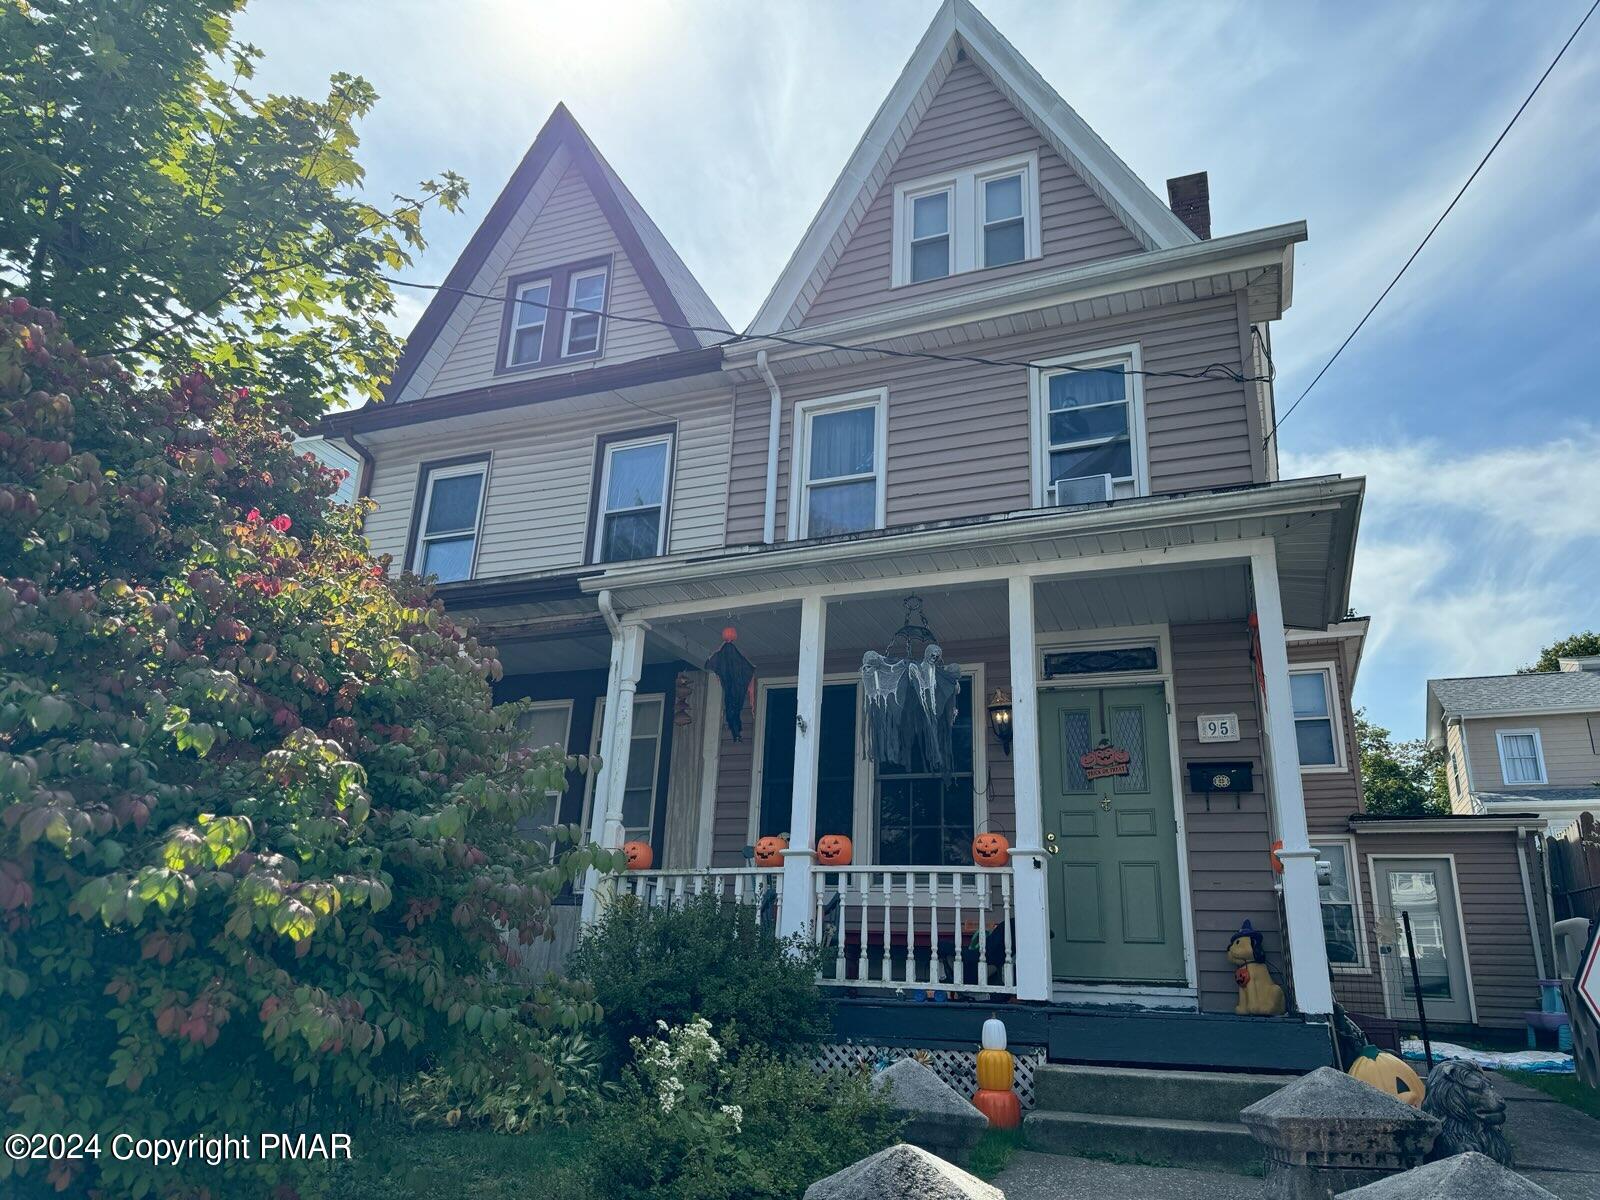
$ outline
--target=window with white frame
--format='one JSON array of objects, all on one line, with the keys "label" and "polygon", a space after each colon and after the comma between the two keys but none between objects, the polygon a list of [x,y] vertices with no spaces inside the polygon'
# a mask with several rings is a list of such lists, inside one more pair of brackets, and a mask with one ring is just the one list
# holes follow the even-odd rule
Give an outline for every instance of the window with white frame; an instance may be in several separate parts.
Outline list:
[{"label": "window with white frame", "polygon": [[1497,730],[1496,734],[1503,782],[1507,785],[1524,784],[1542,784],[1547,782],[1540,735],[1538,729],[1519,729],[1515,730]]},{"label": "window with white frame", "polygon": [[656,556],[664,552],[666,541],[666,501],[673,440],[670,433],[629,441],[616,442],[605,445],[599,492],[594,555],[595,562],[621,562]]},{"label": "window with white frame", "polygon": [[1319,882],[1319,896],[1329,964],[1335,966],[1361,966],[1365,960],[1362,943],[1363,932],[1356,901],[1357,893],[1348,844],[1343,842],[1330,842],[1313,848],[1319,861],[1327,861],[1330,869],[1326,882]]},{"label": "window with white frame", "polygon": [[607,268],[574,272],[569,281],[562,350],[563,358],[597,353],[600,347],[608,277]]},{"label": "window with white frame", "polygon": [[536,364],[541,360],[549,315],[551,280],[544,278],[517,285],[507,346],[507,366],[527,366]]},{"label": "window with white frame", "polygon": [[891,265],[892,285],[901,286],[1040,257],[1038,156],[1031,153],[896,185],[894,196],[894,239]]},{"label": "window with white frame", "polygon": [[793,538],[823,537],[879,528],[884,524],[885,393],[881,391],[797,403],[795,419],[796,438],[794,482],[789,534]]},{"label": "window with white frame", "polygon": [[[571,700],[537,701],[518,716],[517,725],[521,744],[530,749],[555,748],[565,755],[567,751],[573,705]],[[525,824],[534,831],[556,824],[559,819],[559,808],[563,789],[552,789],[546,793],[544,800],[531,811]]]},{"label": "window with white frame", "polygon": [[482,503],[488,464],[486,459],[468,463],[427,468],[411,568],[419,575],[432,576],[441,584],[472,578],[481,521]]},{"label": "window with white frame", "polygon": [[1341,739],[1337,727],[1332,668],[1327,665],[1308,669],[1297,669],[1290,672],[1291,697],[1301,769],[1341,769],[1343,764]]},{"label": "window with white frame", "polygon": [[636,696],[633,708],[633,723],[623,800],[622,817],[625,839],[651,842],[654,826],[662,740],[664,705],[662,696]]},{"label": "window with white frame", "polygon": [[1145,494],[1148,488],[1137,349],[1131,347],[1114,352],[1070,356],[1042,365],[1036,376],[1036,437],[1040,485],[1035,500],[1040,505],[1083,503]]}]

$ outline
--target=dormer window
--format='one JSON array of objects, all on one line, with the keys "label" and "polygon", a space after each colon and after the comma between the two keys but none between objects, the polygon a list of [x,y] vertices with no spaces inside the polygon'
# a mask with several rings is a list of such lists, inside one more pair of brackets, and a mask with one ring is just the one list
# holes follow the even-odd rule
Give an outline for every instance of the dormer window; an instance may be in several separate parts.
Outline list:
[{"label": "dormer window", "polygon": [[1031,153],[943,175],[923,178],[895,186],[892,282],[897,287],[1040,257],[1038,156]]},{"label": "dormer window", "polygon": [[548,267],[518,275],[508,282],[504,308],[501,362],[497,374],[558,366],[567,361],[597,358],[603,353],[605,314],[608,298],[611,261],[609,256]]},{"label": "dormer window", "polygon": [[607,286],[608,271],[604,268],[575,274],[570,279],[562,352],[564,358],[596,353],[600,347]]},{"label": "dormer window", "polygon": [[542,357],[547,323],[549,318],[550,280],[546,278],[520,284],[515,290],[515,302],[508,348],[507,362],[509,366],[524,366],[537,364]]}]

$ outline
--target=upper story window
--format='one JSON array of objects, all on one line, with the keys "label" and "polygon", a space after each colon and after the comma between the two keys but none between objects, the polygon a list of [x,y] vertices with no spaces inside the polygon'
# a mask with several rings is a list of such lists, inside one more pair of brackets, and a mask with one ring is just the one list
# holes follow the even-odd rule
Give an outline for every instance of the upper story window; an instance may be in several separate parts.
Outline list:
[{"label": "upper story window", "polygon": [[1038,157],[1032,153],[899,184],[895,188],[892,282],[895,287],[1040,257]]},{"label": "upper story window", "polygon": [[564,358],[595,353],[600,347],[607,288],[608,270],[602,269],[572,274],[569,286],[562,351]]},{"label": "upper story window", "polygon": [[673,442],[673,432],[665,430],[602,443],[597,497],[593,562],[620,562],[656,556],[665,552],[667,535],[667,502]]},{"label": "upper story window", "polygon": [[1139,348],[1133,345],[1110,351],[1066,356],[1046,361],[1033,375],[1035,504],[1039,506],[1088,503],[1148,494],[1148,481]]},{"label": "upper story window", "polygon": [[476,457],[471,460],[423,465],[419,489],[419,509],[414,527],[413,547],[410,568],[419,575],[435,577],[441,584],[472,578],[479,538],[488,465],[487,457]]},{"label": "upper story window", "polygon": [[514,290],[515,299],[507,350],[507,366],[524,366],[537,364],[543,356],[543,348],[550,311],[549,306],[551,281],[547,278],[521,283]]},{"label": "upper story window", "polygon": [[1301,770],[1343,770],[1343,748],[1338,726],[1333,667],[1329,664],[1290,671],[1290,687]]},{"label": "upper story window", "polygon": [[608,299],[611,259],[607,257],[549,267],[519,275],[508,282],[502,327],[500,373],[555,366],[564,361],[598,357],[603,351],[605,314]]},{"label": "upper story window", "polygon": [[1517,729],[1513,730],[1496,730],[1496,738],[1501,766],[1502,778],[1506,785],[1521,784],[1543,784],[1547,782],[1540,732],[1536,729]]},{"label": "upper story window", "polygon": [[880,390],[799,402],[795,407],[794,485],[791,494],[789,534],[792,539],[832,536],[883,527],[885,511],[885,471],[886,391]]}]

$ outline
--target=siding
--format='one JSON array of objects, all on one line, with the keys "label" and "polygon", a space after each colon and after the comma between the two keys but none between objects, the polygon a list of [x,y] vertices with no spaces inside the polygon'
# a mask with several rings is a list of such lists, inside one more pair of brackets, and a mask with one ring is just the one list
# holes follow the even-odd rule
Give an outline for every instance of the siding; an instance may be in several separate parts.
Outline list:
[{"label": "siding", "polygon": [[[1469,791],[1468,761],[1459,723],[1449,723],[1446,728],[1446,744],[1448,756],[1447,773],[1452,812],[1469,814],[1474,811]],[[1474,775],[1471,782],[1477,782]]]},{"label": "siding", "polygon": [[[481,277],[472,290],[497,297],[505,294],[509,279],[529,271],[608,254],[613,256],[613,275],[607,300],[608,310],[619,315],[660,318],[642,283],[577,167],[569,165],[495,274]],[[508,379],[524,379],[670,352],[676,348],[670,333],[659,326],[610,320],[604,334],[604,353],[598,360],[585,360],[581,367],[557,363],[543,369],[498,376],[494,371],[501,352],[500,335],[504,304],[482,300],[420,395],[428,396],[453,393]],[[565,297],[555,297],[552,302],[565,304]]]},{"label": "siding", "polygon": [[1291,643],[1288,648],[1290,665],[1334,663],[1342,737],[1344,741],[1346,769],[1340,772],[1302,772],[1301,778],[1308,828],[1314,839],[1319,834],[1344,834],[1348,832],[1348,817],[1364,810],[1353,714],[1352,688],[1337,642]]},{"label": "siding", "polygon": [[[1495,732],[1499,730],[1538,728],[1540,735],[1548,786],[1582,787],[1600,781],[1600,754],[1596,754],[1587,717],[1582,714],[1527,717],[1511,716],[1487,719],[1468,719],[1464,722],[1471,759],[1473,784],[1479,792],[1507,786],[1503,777]],[[1538,785],[1510,784],[1518,788]]]},{"label": "siding", "polygon": [[[975,284],[1141,252],[1144,247],[1058,155],[971,59],[956,64],[935,96],[802,319],[808,325],[894,302],[914,301]],[[1039,153],[1042,258],[895,289],[890,287],[893,226],[893,200],[896,184],[1029,152]]]},{"label": "siding", "polygon": [[[1028,369],[887,359],[826,372],[812,372],[780,380],[784,403],[780,441],[777,529],[783,538],[790,486],[793,404],[800,400],[878,387],[888,388],[887,519],[889,525],[965,518],[1031,507]],[[1244,386],[1225,379],[1196,380],[1147,377],[1143,380],[1151,488],[1156,494],[1256,482],[1249,407],[1253,400]],[[1239,369],[1245,360],[1235,302],[1231,295],[988,342],[975,352],[994,358],[1029,360],[1138,342],[1146,371],[1198,371],[1215,362]],[[730,545],[760,541],[770,398],[764,385],[752,384],[740,388],[735,408],[727,535]]]},{"label": "siding", "polygon": [[722,540],[728,455],[728,395],[715,393],[686,398],[653,399],[647,412],[612,395],[589,395],[516,410],[510,421],[464,427],[433,423],[410,428],[377,448],[371,493],[379,508],[368,518],[366,532],[374,554],[392,554],[398,563],[404,556],[421,462],[481,451],[493,451],[476,578],[576,566],[583,561],[598,434],[661,424],[667,415],[678,421],[670,519],[669,552],[715,548]]}]

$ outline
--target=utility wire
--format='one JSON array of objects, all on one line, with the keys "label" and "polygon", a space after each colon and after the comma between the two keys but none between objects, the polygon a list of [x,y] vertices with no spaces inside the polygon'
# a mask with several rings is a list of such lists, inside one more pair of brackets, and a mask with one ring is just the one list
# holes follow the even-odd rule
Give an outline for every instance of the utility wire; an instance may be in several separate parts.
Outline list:
[{"label": "utility wire", "polygon": [[1295,411],[1334,364],[1401,279],[1463,196],[1515,125],[1586,24],[1600,6],[1600,0],[1595,0],[1551,61],[1498,136],[1427,233],[1383,291],[1317,374],[1291,406],[1275,420],[1273,427],[1263,439],[1263,446],[1270,442],[1280,426]]}]

